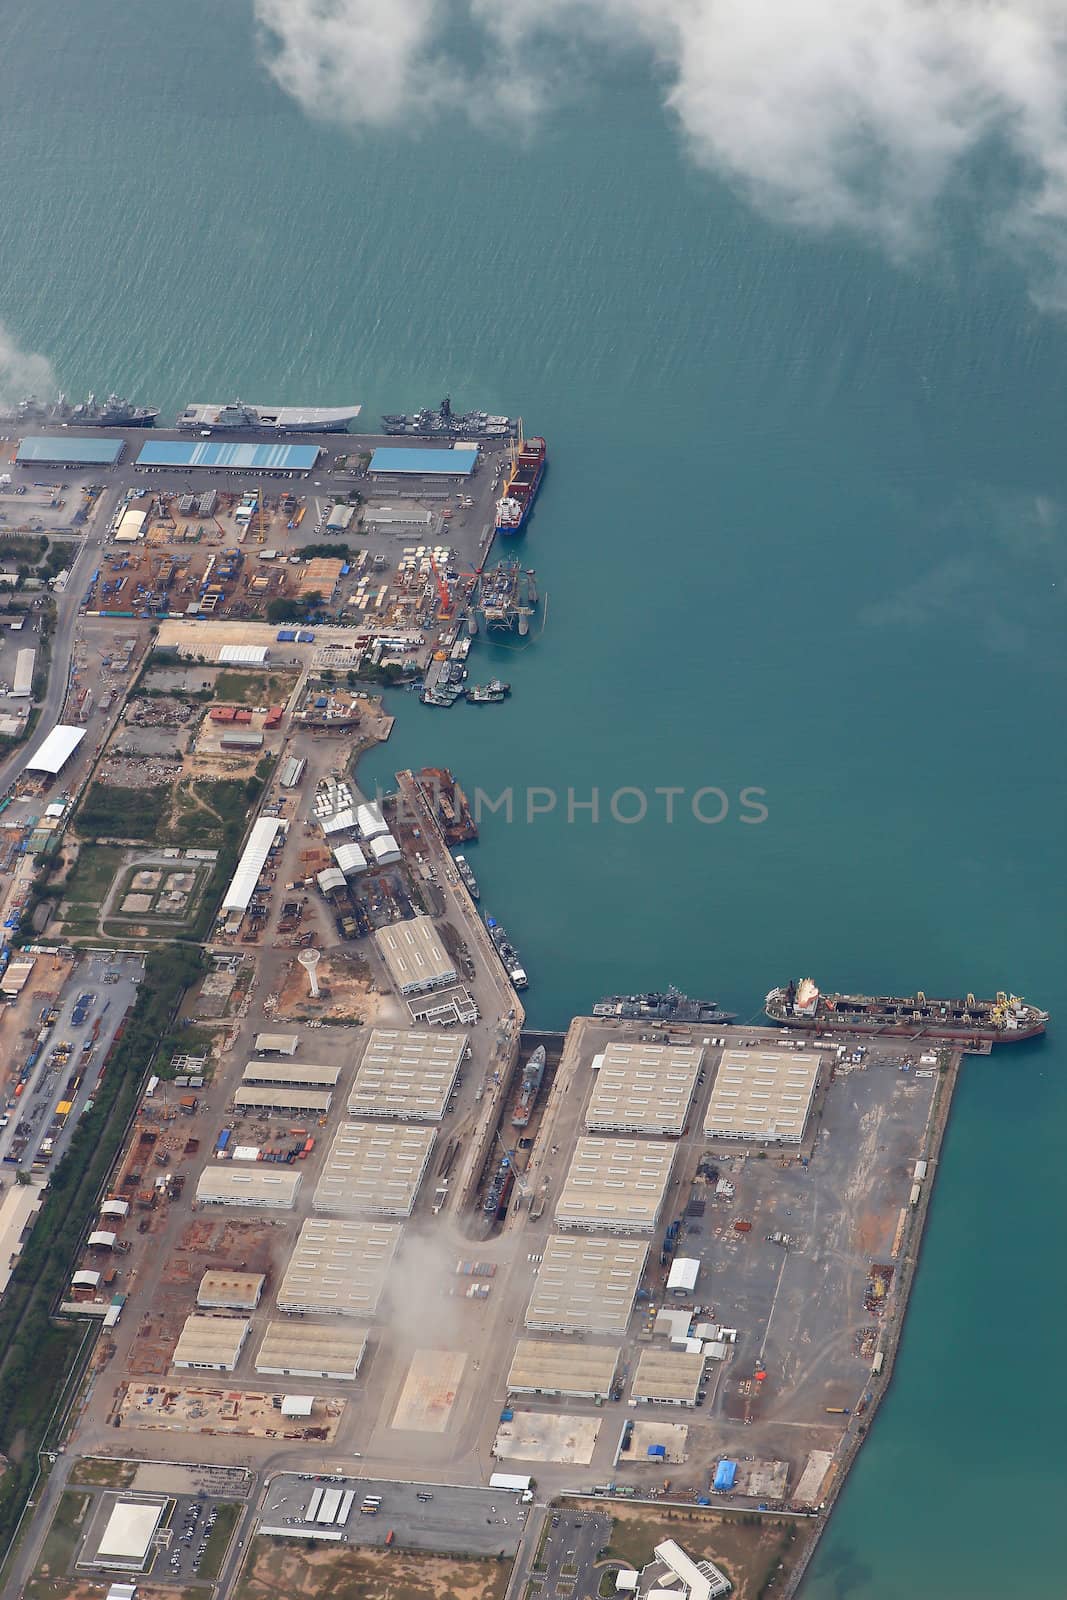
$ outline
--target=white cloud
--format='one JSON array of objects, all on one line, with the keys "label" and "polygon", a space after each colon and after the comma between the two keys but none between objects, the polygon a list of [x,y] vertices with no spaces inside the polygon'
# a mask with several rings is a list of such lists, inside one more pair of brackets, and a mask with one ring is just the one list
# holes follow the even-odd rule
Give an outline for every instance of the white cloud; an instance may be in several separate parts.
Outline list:
[{"label": "white cloud", "polygon": [[[804,226],[859,228],[903,255],[921,247],[937,207],[968,160],[996,138],[1012,163],[1011,195],[983,197],[986,227],[1026,252],[1040,251],[1053,293],[1061,261],[1067,261],[1067,0],[547,0],[511,7],[494,0],[255,0],[273,74],[309,111],[358,125],[388,123],[453,105],[482,115],[528,116],[560,94],[562,65],[580,60],[587,74],[611,45],[642,47],[657,64],[665,85],[664,96],[695,159],[741,187],[757,203]],[[581,74],[571,73],[571,91],[580,88]]]},{"label": "white cloud", "polygon": [[31,394],[40,399],[52,399],[57,391],[56,378],[50,362],[42,355],[25,351],[20,348],[4,326],[0,322],[0,404],[10,407]]}]

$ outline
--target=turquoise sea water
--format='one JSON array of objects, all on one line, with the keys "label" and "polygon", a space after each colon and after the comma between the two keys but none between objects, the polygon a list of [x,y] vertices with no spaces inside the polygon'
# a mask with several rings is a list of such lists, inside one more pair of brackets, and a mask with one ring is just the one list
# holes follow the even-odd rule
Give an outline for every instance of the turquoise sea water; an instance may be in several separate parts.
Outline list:
[{"label": "turquoise sea water", "polygon": [[[397,733],[367,771],[383,779],[399,765],[450,763],[470,790],[513,791],[516,819],[488,818],[472,855],[487,907],[507,923],[533,976],[527,1004],[534,1023],[559,1024],[607,990],[674,982],[752,1015],[770,984],[809,972],[826,987],[1019,989],[1055,1010],[1061,1025],[1045,1043],[966,1064],[897,1377],[818,1556],[806,1595],[826,1600],[1061,1595],[1062,1555],[1052,1506],[1064,1493],[1064,1402],[1054,1377],[1062,1309],[1065,951],[1058,888],[1063,879],[1064,530],[1067,525],[1067,331],[1031,307],[1023,280],[988,257],[959,207],[928,262],[903,272],[851,239],[807,237],[760,218],[713,179],[688,167],[645,79],[618,75],[522,143],[447,121],[432,132],[356,138],[306,119],[257,69],[246,3],[9,0],[0,70],[0,317],[20,344],[48,355],[67,391],[114,388],[173,410],[190,399],[365,403],[365,418],[439,400],[517,411],[549,440],[552,464],[523,550],[549,596],[547,631],[524,651],[480,652],[515,688],[508,707],[432,712],[399,695]],[[668,827],[655,788],[722,788],[732,809],[716,827],[697,823],[682,798]],[[650,818],[631,827],[605,813],[621,786],[650,795]],[[768,820],[755,827],[737,820],[742,787],[765,789]],[[558,793],[554,813],[522,821],[528,789]],[[598,789],[603,817],[565,811]]]}]

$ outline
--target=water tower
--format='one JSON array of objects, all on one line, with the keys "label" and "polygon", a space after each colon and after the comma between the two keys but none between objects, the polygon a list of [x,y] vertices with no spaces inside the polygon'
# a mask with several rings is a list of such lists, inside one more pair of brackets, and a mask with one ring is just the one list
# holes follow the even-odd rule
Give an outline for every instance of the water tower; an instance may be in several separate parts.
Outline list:
[{"label": "water tower", "polygon": [[320,991],[316,973],[321,954],[319,950],[310,948],[299,952],[298,961],[307,973],[309,984],[309,993],[311,998],[319,997]]}]

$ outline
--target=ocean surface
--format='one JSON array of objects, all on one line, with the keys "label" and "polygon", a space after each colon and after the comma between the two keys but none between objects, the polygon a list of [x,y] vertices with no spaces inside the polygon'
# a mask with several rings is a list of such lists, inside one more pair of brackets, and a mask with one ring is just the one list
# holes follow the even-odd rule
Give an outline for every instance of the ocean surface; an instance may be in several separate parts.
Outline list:
[{"label": "ocean surface", "polygon": [[[649,83],[631,61],[524,139],[447,120],[431,129],[357,137],[305,117],[257,66],[248,1],[8,0],[0,65],[0,319],[20,347],[47,355],[68,394],[114,389],[173,411],[192,400],[365,404],[364,419],[440,400],[519,413],[550,442],[550,470],[522,551],[548,597],[546,626],[522,650],[478,647],[478,677],[502,673],[514,689],[506,707],[427,710],[400,694],[395,738],[364,770],[382,781],[399,766],[446,763],[496,805],[471,853],[487,908],[507,924],[529,967],[531,1022],[558,1026],[607,991],[674,983],[754,1016],[771,984],[810,973],[824,986],[955,993],[1013,987],[1054,1010],[1058,1025],[1046,1041],[965,1065],[897,1374],[813,1568],[806,1600],[1063,1595],[1063,1551],[1053,1507],[1067,1491],[1064,1390],[1060,1384],[1067,990],[1064,931],[1064,539],[1067,526],[1067,327],[1034,309],[1022,278],[984,251],[979,220],[955,206],[926,261],[901,269],[852,238],[809,236],[756,215],[739,196],[689,165]],[[741,790],[761,789],[766,820],[746,823]]]}]

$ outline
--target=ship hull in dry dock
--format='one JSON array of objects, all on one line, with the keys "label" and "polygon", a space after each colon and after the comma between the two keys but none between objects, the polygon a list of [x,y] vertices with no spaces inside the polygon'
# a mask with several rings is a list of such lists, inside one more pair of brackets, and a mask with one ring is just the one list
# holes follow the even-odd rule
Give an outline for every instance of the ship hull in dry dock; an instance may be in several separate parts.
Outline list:
[{"label": "ship hull in dry dock", "polygon": [[771,1021],[792,1028],[827,1034],[867,1035],[948,1042],[1002,1044],[1019,1042],[1039,1036],[1047,1030],[1048,1014],[1014,996],[998,995],[995,1001],[928,999],[923,993],[909,998],[823,995],[806,979],[798,992],[795,985],[769,992],[764,1011]]}]

